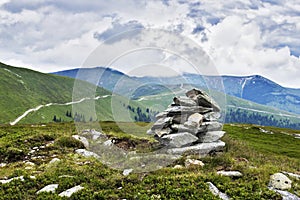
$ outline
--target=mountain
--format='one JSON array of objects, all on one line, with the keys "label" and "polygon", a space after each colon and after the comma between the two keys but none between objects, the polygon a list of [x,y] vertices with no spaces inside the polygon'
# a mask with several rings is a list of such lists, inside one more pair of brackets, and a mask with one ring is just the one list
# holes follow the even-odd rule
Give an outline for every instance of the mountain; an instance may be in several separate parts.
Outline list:
[{"label": "mountain", "polygon": [[[84,81],[76,81],[77,89],[75,92],[73,91],[75,79],[56,75],[46,74],[23,68],[18,68],[0,63],[0,116],[0,124],[10,123],[13,125],[17,123],[45,123],[53,121],[78,121],[111,120],[115,119],[121,121],[126,121],[130,120],[129,118],[145,121],[150,120],[150,112],[146,113],[146,109],[137,102],[131,101],[124,97],[113,94],[107,90]],[[115,108],[124,111],[117,116],[114,116],[111,104],[113,103]],[[136,108],[140,108],[140,112],[138,113]],[[129,111],[129,117],[128,115],[125,111]],[[96,111],[96,116],[94,111]]]},{"label": "mountain", "polygon": [[[107,68],[97,67],[98,68],[80,69],[82,74],[93,74],[100,70],[105,71],[105,76],[102,76],[101,81],[98,85],[110,90],[114,90],[116,84],[121,80],[123,84],[119,84],[117,88],[121,94],[131,98],[136,99],[142,96],[159,94],[166,91],[170,87],[182,84],[187,84],[202,88],[206,88],[206,82],[210,82],[213,90],[216,90],[222,92],[218,86],[214,87],[214,81],[219,80],[219,77],[213,76],[200,76],[196,74],[185,73],[181,76],[169,77],[131,77],[118,71]],[[222,76],[225,92],[226,94],[278,109],[298,114],[300,114],[300,89],[296,89],[286,88],[266,78],[256,75],[251,76]],[[55,72],[56,74],[75,78],[79,69]],[[135,91],[129,91],[128,87],[139,85],[142,87]],[[89,80],[84,76],[76,77],[84,80]]]}]

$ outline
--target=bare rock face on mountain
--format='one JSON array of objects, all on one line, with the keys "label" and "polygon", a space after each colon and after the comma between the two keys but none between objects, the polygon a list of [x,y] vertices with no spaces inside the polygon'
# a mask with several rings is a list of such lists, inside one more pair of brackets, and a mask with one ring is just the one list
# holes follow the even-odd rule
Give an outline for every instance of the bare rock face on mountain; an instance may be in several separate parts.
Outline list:
[{"label": "bare rock face on mountain", "polygon": [[156,120],[151,129],[146,132],[149,134],[153,134],[156,139],[163,145],[166,147],[168,153],[177,154],[181,154],[187,152],[197,154],[206,155],[210,153],[214,153],[222,150],[225,145],[225,143],[219,140],[226,133],[222,129],[222,124],[217,121],[221,115],[219,106],[211,97],[201,90],[195,89],[186,92],[186,96],[173,97],[173,102],[166,110],[156,115]]}]

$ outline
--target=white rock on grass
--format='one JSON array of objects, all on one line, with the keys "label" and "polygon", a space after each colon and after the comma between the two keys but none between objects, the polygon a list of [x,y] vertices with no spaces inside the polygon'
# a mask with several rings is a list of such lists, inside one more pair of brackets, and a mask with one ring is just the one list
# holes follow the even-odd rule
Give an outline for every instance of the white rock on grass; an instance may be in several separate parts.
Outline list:
[{"label": "white rock on grass", "polygon": [[24,181],[24,177],[22,176],[18,177],[16,177],[6,180],[0,180],[0,183],[5,184],[10,182],[14,180],[19,180]]},{"label": "white rock on grass", "polygon": [[78,149],[74,151],[76,152],[76,153],[81,155],[85,157],[90,157],[99,158],[99,154],[98,156],[96,153],[89,151],[88,151],[85,149]]},{"label": "white rock on grass", "polygon": [[289,176],[298,180],[300,180],[300,175],[298,174],[296,174],[288,172],[283,171],[282,173]]},{"label": "white rock on grass", "polygon": [[209,186],[209,190],[211,191],[213,195],[217,196],[223,200],[229,200],[230,198],[224,193],[220,192],[218,188],[212,183],[211,182],[207,182],[208,186]]},{"label": "white rock on grass", "polygon": [[242,177],[243,176],[241,172],[237,171],[218,171],[217,174],[219,175],[233,177]]},{"label": "white rock on grass", "polygon": [[181,165],[176,165],[172,168],[175,169],[182,169],[185,168]]},{"label": "white rock on grass", "polygon": [[282,200],[300,200],[300,198],[294,194],[291,193],[287,191],[279,190],[271,188],[268,188],[276,192],[282,196]]},{"label": "white rock on grass", "polygon": [[113,144],[114,143],[110,140],[108,140],[104,142],[103,145],[108,146],[112,146]]},{"label": "white rock on grass", "polygon": [[72,195],[73,194],[85,188],[79,185],[74,187],[73,187],[59,194],[60,197],[71,197]]},{"label": "white rock on grass", "polygon": [[202,161],[194,159],[186,159],[185,163],[185,167],[195,166],[199,166],[203,167],[204,165],[204,163]]},{"label": "white rock on grass", "polygon": [[8,164],[5,163],[0,163],[0,167],[4,167]]},{"label": "white rock on grass", "polygon": [[53,164],[59,162],[61,160],[58,158],[53,158],[49,163],[49,164]]},{"label": "white rock on grass", "polygon": [[72,137],[77,140],[83,143],[83,144],[85,148],[89,148],[89,142],[88,141],[85,137],[77,135],[73,135]]},{"label": "white rock on grass", "polygon": [[58,187],[58,184],[52,184],[48,185],[36,192],[36,194],[38,194],[44,192],[50,192],[54,193]]},{"label": "white rock on grass", "polygon": [[269,183],[268,187],[271,188],[277,189],[280,190],[287,190],[291,188],[292,181],[285,175],[281,173],[276,173],[272,175],[271,174]]},{"label": "white rock on grass", "polygon": [[125,176],[127,176],[134,170],[132,169],[125,169],[122,174]]}]

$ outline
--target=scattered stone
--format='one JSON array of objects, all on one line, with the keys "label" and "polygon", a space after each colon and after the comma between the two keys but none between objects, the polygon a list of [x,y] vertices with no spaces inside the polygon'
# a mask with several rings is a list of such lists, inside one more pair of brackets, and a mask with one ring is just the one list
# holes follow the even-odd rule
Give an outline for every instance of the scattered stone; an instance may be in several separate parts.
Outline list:
[{"label": "scattered stone", "polygon": [[99,154],[98,156],[96,153],[89,151],[88,151],[85,149],[78,149],[74,151],[76,152],[76,153],[81,155],[85,157],[90,157],[99,158]]},{"label": "scattered stone", "polygon": [[58,184],[51,184],[49,185],[48,185],[36,192],[36,194],[38,194],[44,192],[50,192],[55,193],[56,189],[58,188]]},{"label": "scattered stone", "polygon": [[10,182],[14,180],[19,180],[24,181],[24,177],[22,176],[18,177],[15,177],[10,179],[4,180],[0,180],[0,183],[5,184]]},{"label": "scattered stone", "polygon": [[71,197],[72,195],[73,194],[85,188],[79,185],[74,187],[73,187],[59,194],[60,197]]},{"label": "scattered stone", "polygon": [[237,171],[218,171],[217,173],[218,175],[227,176],[231,177],[238,178],[243,176],[241,172]]},{"label": "scattered stone", "polygon": [[185,167],[195,166],[199,166],[203,167],[204,165],[204,163],[202,161],[194,159],[186,159],[185,163]]},{"label": "scattered stone", "polygon": [[87,149],[89,148],[89,143],[87,139],[85,137],[77,135],[73,135],[72,137],[77,140],[83,143],[84,147]]},{"label": "scattered stone", "polygon": [[200,142],[205,143],[209,143],[218,141],[218,140],[224,136],[225,132],[223,131],[210,131],[212,132],[208,132],[204,134],[205,135],[200,134],[199,139]]},{"label": "scattered stone", "polygon": [[289,176],[298,180],[300,180],[300,175],[298,174],[296,174],[288,172],[283,171],[282,173]]},{"label": "scattered stone", "polygon": [[294,138],[296,139],[300,139],[300,134],[294,134]]},{"label": "scattered stone", "polygon": [[176,165],[172,168],[177,169],[182,169],[185,168],[181,165]]},{"label": "scattered stone", "polygon": [[186,146],[192,144],[192,143],[197,141],[198,139],[198,138],[190,133],[186,132],[181,132],[183,133],[178,133],[174,134],[166,135],[161,138],[160,139],[161,143],[167,146],[172,147],[176,147],[174,148]]},{"label": "scattered stone", "polygon": [[31,149],[36,150],[38,149],[38,147],[34,147]]},{"label": "scattered stone", "polygon": [[132,169],[125,169],[122,174],[125,176],[127,176],[134,170]]},{"label": "scattered stone", "polygon": [[272,190],[276,192],[282,196],[282,200],[300,200],[300,198],[297,196],[287,191],[280,190],[274,189],[269,188]]},{"label": "scattered stone", "polygon": [[58,158],[53,158],[49,163],[49,164],[53,164],[59,162],[61,160]]},{"label": "scattered stone", "polygon": [[74,176],[66,175],[63,175],[59,176],[59,178],[74,178]]},{"label": "scattered stone", "polygon": [[30,179],[36,179],[36,177],[34,176],[29,176]]},{"label": "scattered stone", "polygon": [[291,188],[292,181],[285,175],[281,173],[276,173],[272,175],[271,174],[269,183],[268,187],[271,188],[277,189],[280,190],[287,190]]},{"label": "scattered stone", "polygon": [[209,187],[209,189],[212,193],[214,195],[222,199],[223,200],[229,200],[230,198],[224,193],[220,192],[218,188],[212,183],[211,182],[207,182],[207,183]]}]

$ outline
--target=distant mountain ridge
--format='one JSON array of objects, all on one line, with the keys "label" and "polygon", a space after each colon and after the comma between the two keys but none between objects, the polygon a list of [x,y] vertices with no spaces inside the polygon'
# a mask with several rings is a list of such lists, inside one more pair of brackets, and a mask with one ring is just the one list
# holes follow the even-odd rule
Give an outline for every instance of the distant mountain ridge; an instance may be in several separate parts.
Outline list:
[{"label": "distant mountain ridge", "polygon": [[[282,110],[298,114],[300,114],[300,89],[286,88],[262,76],[256,75],[251,76],[221,76],[223,81],[225,92],[226,94],[247,100],[260,104],[273,107]],[[180,83],[185,84],[193,85],[196,87],[206,87],[206,81],[214,82],[217,77],[215,76],[200,76],[196,74],[185,73],[181,76],[169,77],[131,77],[123,73],[113,69],[100,67],[90,68],[75,69],[57,72],[53,73],[58,75],[76,78],[77,73],[80,69],[81,74],[86,73],[87,77],[91,73],[104,73],[98,85],[112,91],[117,82],[122,78],[122,82],[127,83],[125,88],[118,89],[122,92],[122,96],[127,94],[130,87],[138,84],[154,83],[157,85],[161,84],[164,85],[172,85]],[[150,91],[150,86],[148,92],[144,88],[144,94],[140,92],[141,93],[133,98],[136,98],[147,95],[157,92],[157,94],[162,92],[162,88],[157,86],[155,90]],[[222,92],[219,88],[209,88]],[[82,79],[88,81],[88,78],[81,77]]]}]

